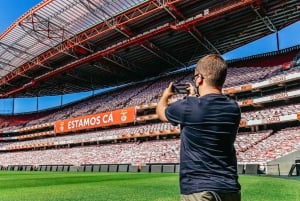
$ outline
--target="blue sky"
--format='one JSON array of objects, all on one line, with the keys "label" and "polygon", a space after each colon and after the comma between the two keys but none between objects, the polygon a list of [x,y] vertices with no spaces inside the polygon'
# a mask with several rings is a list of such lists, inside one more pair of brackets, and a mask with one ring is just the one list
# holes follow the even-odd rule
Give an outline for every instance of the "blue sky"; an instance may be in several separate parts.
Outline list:
[{"label": "blue sky", "polygon": [[5,30],[7,28],[20,17],[26,12],[33,7],[39,3],[43,1],[40,0],[0,0],[0,33],[3,33]]},{"label": "blue sky", "polygon": [[[45,109],[48,107],[54,107],[58,105],[62,102],[67,103],[74,99],[69,97],[80,97],[77,95],[66,95],[62,97],[57,97],[57,99],[50,101],[53,98],[49,97],[39,98],[30,98],[22,100],[17,99],[13,100],[12,99],[0,100],[0,114],[6,114],[27,112],[35,110]],[[2,33],[13,23],[26,12],[33,7],[43,0],[0,0],[0,33]],[[244,46],[223,55],[226,60],[231,59],[239,58],[272,51],[276,51],[276,35],[272,34],[265,37]],[[300,39],[299,35],[300,31],[300,21],[299,21],[285,28],[279,32],[280,44],[280,49],[289,47],[300,44]],[[13,108],[9,108],[10,105],[15,107]],[[28,107],[30,104],[32,108]]]},{"label": "blue sky", "polygon": [[[226,59],[231,59],[245,57],[247,56],[259,54],[267,52],[276,51],[277,49],[276,38],[276,34],[274,33],[255,41],[236,49],[223,55]],[[300,21],[297,22],[279,31],[279,48],[282,49],[286,48],[300,44],[300,39],[299,35],[300,31]]]}]

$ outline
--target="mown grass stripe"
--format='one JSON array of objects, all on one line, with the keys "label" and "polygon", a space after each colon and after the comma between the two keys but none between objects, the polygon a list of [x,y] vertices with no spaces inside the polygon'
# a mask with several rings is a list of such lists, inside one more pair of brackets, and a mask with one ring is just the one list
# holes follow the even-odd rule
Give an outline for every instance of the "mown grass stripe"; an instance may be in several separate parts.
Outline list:
[{"label": "mown grass stripe", "polygon": [[[171,201],[180,200],[178,180],[178,174],[131,173],[85,173],[63,172],[8,172],[2,171],[0,174],[0,201],[64,201],[125,201]],[[240,182],[242,186],[242,201],[300,201],[300,196],[299,192],[300,186],[300,182],[295,180],[289,180],[280,178],[276,178],[252,176],[240,176]]]}]

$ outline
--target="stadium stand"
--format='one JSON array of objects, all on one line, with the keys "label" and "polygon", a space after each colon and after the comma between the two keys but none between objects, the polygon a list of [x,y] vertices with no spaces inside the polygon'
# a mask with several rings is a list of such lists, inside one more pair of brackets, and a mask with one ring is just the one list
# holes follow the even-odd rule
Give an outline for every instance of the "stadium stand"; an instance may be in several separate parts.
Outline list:
[{"label": "stadium stand", "polygon": [[300,127],[292,127],[294,128],[289,128],[281,130],[271,135],[267,132],[267,137],[264,133],[263,136],[259,136],[259,138],[264,138],[263,140],[255,138],[258,136],[249,135],[248,140],[252,141],[256,141],[254,143],[246,144],[250,147],[237,152],[238,154],[238,160],[241,162],[268,162],[285,155],[300,149]]},{"label": "stadium stand", "polygon": [[[163,90],[170,81],[181,82],[189,81],[192,76],[192,70],[188,69],[181,72],[172,73],[104,93],[79,102],[64,106],[63,108],[50,110],[37,114],[29,114],[18,117],[1,118],[0,123],[1,127],[0,134],[0,161],[1,169],[29,171],[33,170],[48,171],[100,171],[104,172],[129,171],[178,172],[180,136],[180,127],[160,122],[155,113],[155,106]],[[225,94],[237,100],[242,109],[242,120],[235,144],[239,164],[249,168],[245,170],[241,169],[240,173],[254,173],[262,164],[266,167],[275,160],[300,150],[300,105],[299,101],[300,91],[300,68],[296,66],[282,71],[282,65],[256,67],[252,59],[249,63],[255,67],[246,66],[242,67],[230,66],[226,81]],[[128,123],[88,128],[74,131],[58,132],[57,122],[68,119],[76,118],[93,114],[106,114],[119,109],[122,110],[131,107],[135,108],[135,120]],[[177,95],[172,101],[183,98],[185,95]]]}]

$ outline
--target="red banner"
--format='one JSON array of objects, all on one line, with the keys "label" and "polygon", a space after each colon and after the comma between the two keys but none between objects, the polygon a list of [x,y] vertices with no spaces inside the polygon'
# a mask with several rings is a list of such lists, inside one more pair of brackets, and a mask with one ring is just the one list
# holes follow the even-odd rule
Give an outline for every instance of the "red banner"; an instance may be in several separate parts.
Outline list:
[{"label": "red banner", "polygon": [[239,126],[240,127],[246,127],[247,123],[245,120],[241,120]]},{"label": "red banner", "polygon": [[241,91],[247,91],[252,89],[252,84],[249,84],[241,86]]},{"label": "red banner", "polygon": [[55,132],[57,133],[61,133],[80,130],[107,126],[121,124],[133,122],[135,121],[135,107],[128,107],[130,108],[126,108],[112,111],[108,112],[89,115],[73,118],[63,120],[55,122]]},{"label": "red banner", "polygon": [[253,103],[253,99],[248,99],[240,101],[237,103],[241,106],[245,106],[254,104]]},{"label": "red banner", "polygon": [[227,91],[229,94],[233,94],[237,92],[236,88],[232,87],[232,88],[227,89]]}]

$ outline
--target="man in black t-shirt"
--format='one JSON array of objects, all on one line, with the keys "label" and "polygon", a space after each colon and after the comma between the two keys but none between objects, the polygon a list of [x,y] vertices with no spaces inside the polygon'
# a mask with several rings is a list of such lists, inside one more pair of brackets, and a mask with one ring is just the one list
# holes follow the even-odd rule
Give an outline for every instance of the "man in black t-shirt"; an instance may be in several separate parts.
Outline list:
[{"label": "man in black t-shirt", "polygon": [[241,196],[240,191],[241,187],[238,181],[236,152],[234,147],[234,143],[241,117],[240,109],[237,103],[229,97],[222,95],[222,87],[225,81],[227,70],[227,65],[221,56],[215,54],[211,54],[204,57],[198,61],[193,78],[196,87],[197,97],[193,86],[189,83],[187,90],[187,97],[168,106],[168,100],[173,94],[172,89],[173,82],[165,90],[157,106],[156,111],[159,117],[163,121],[167,121],[175,125],[180,124],[181,130],[180,169],[180,188],[182,201],[241,201]]}]

